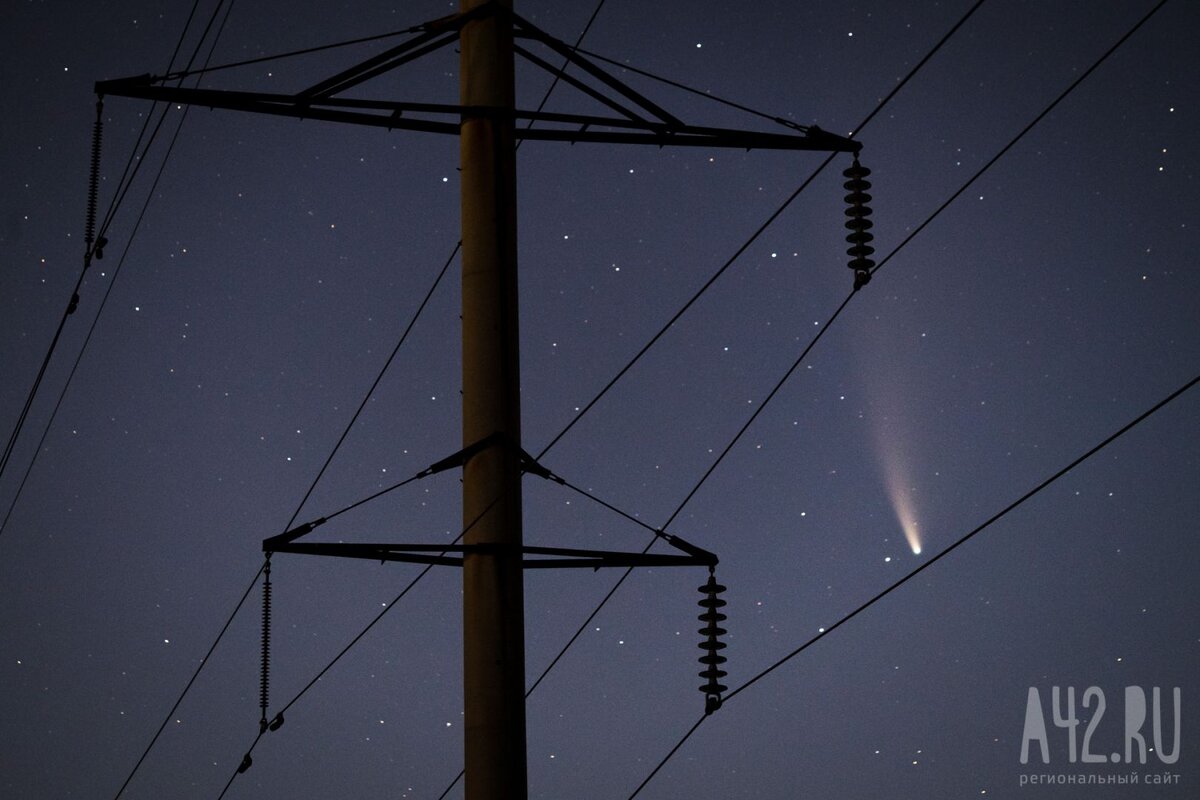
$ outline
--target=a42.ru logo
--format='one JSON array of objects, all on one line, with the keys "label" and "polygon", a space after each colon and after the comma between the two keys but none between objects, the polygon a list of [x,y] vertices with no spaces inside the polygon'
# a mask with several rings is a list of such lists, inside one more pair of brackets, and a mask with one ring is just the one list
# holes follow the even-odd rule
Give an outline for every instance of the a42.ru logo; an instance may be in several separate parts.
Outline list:
[{"label": "a42.ru logo", "polygon": [[[1179,758],[1181,699],[1180,687],[1173,688],[1173,731],[1169,750],[1164,747],[1162,701],[1160,687],[1152,687],[1149,708],[1145,689],[1138,686],[1127,686],[1124,690],[1123,725],[1123,751],[1114,751],[1110,754],[1091,752],[1092,740],[1106,714],[1107,706],[1104,693],[1099,687],[1091,686],[1082,691],[1081,709],[1091,714],[1079,743],[1079,727],[1081,723],[1077,712],[1075,687],[1053,686],[1050,695],[1051,717],[1054,727],[1064,730],[1066,734],[1068,761],[1072,763],[1133,763],[1146,764],[1148,752],[1145,727],[1150,716],[1149,734],[1153,744],[1152,752],[1162,764],[1174,764]],[[1041,695],[1037,687],[1029,687],[1020,755],[1020,764],[1028,763],[1031,743],[1037,743],[1043,764],[1050,764],[1049,735]],[[1105,726],[1113,724],[1111,714]]]}]

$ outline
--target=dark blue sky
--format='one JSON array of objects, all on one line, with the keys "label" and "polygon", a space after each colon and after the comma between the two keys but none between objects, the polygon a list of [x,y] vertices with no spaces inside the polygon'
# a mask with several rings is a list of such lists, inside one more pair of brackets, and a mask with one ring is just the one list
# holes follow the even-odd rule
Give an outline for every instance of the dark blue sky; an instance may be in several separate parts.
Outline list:
[{"label": "dark blue sky", "polygon": [[[17,799],[114,796],[261,564],[261,539],[282,531],[459,238],[457,139],[198,109],[190,111],[136,236],[133,227],[181,111],[173,110],[107,234],[0,483],[0,512],[7,513],[93,319],[104,309],[0,540],[0,794]],[[850,303],[669,528],[717,555],[728,601],[729,685],[736,688],[945,548],[1200,372],[1195,35],[1200,7],[1173,0],[888,263]],[[1197,793],[1199,410],[1193,389],[883,600],[735,697],[696,731],[640,797],[1185,798]],[[819,165],[824,155],[529,142],[518,152],[524,448],[539,453]],[[842,155],[793,202],[660,340],[541,460],[547,468],[653,526],[663,525],[852,289],[844,252]],[[79,273],[95,80],[165,70],[190,4],[18,2],[8,11],[0,57],[7,120],[0,130],[0,421],[11,432]],[[773,115],[847,134],[970,8],[970,2],[634,3],[609,0],[586,37],[585,48]],[[987,2],[859,135],[872,176],[878,257],[886,256],[1151,8],[1152,2]],[[436,568],[287,713],[287,725],[263,738],[227,797],[438,797],[462,766],[460,574]],[[702,713],[695,614],[704,569],[636,570],[527,702],[530,797],[627,797]],[[415,473],[459,448],[458,265],[455,261],[298,519],[324,516]],[[256,589],[122,796],[216,798],[257,733],[259,613]],[[418,574],[418,566],[276,555],[272,711],[282,707]],[[453,4],[240,3],[234,5],[212,59],[224,63],[400,29],[453,12]],[[1182,690],[1182,748],[1175,764],[1074,764],[1049,708],[1052,687],[1099,688],[1108,702],[1089,741],[1092,754],[1121,751],[1126,686]],[[446,542],[460,532],[459,481],[450,471],[387,494],[321,527],[321,540]],[[525,537],[528,544],[641,550],[649,533],[564,487],[525,478]],[[582,570],[526,574],[527,666],[532,683],[620,575]],[[370,55],[389,42],[211,74],[204,86],[290,93]],[[449,51],[410,65],[359,90],[360,97],[457,102],[457,61]],[[108,97],[100,204],[106,209],[150,104]],[[622,77],[688,122],[772,130],[771,123],[627,73]],[[516,10],[557,37],[574,42],[595,5],[519,2]],[[1021,786],[1023,775],[1105,776],[1178,774],[1175,786]],[[1030,687],[1045,703],[1051,762],[1019,763]],[[519,104],[533,108],[550,85],[544,73],[518,69]],[[546,109],[593,112],[593,104],[560,85]],[[1077,708],[1079,749],[1094,709]],[[912,518],[920,554],[907,541],[900,517]]]}]

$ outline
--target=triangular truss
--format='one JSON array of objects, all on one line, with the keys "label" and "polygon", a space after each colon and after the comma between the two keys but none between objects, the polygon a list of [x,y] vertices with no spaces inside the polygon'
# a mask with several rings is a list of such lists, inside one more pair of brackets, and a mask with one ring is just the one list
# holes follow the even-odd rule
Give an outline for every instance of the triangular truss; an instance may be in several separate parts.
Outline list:
[{"label": "triangular truss", "polygon": [[[263,551],[269,555],[276,552],[354,558],[384,562],[388,561],[461,567],[465,556],[472,554],[496,554],[506,552],[506,546],[491,544],[466,545],[448,544],[309,542],[298,541],[328,520],[320,518],[262,541]],[[681,554],[658,554],[533,546],[521,546],[522,563],[524,569],[569,568],[699,566],[716,567],[718,556],[659,529],[656,536]],[[538,463],[533,457],[499,434],[493,434],[428,467],[415,477],[425,477],[446,470],[464,466],[472,456],[492,446],[516,448],[522,471],[561,484],[565,481]]]},{"label": "triangular truss", "polygon": [[[812,126],[791,125],[792,133],[775,133],[690,125],[626,85],[615,76],[513,12],[493,3],[417,26],[414,37],[296,93],[284,94],[191,88],[166,85],[180,75],[156,76],[147,75],[96,82],[97,94],[132,97],[165,102],[353,124],[458,135],[462,116],[511,113],[515,122],[529,123],[514,126],[516,139],[751,149],[798,150],[857,153],[862,144]],[[483,14],[504,14],[512,19],[515,54],[599,102],[613,113],[609,116],[572,114],[519,110],[508,112],[446,104],[348,98],[344,93],[379,76],[458,41],[463,24]],[[609,91],[602,91],[543,59],[524,44],[539,43]]]}]

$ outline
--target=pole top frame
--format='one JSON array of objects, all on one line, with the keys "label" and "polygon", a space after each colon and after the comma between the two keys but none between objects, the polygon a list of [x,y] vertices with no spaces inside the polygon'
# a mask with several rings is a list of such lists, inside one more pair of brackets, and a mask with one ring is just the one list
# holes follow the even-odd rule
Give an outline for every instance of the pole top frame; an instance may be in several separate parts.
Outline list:
[{"label": "pole top frame", "polygon": [[[408,40],[293,94],[206,89],[167,85],[194,73],[179,72],[161,76],[143,75],[96,82],[96,94],[136,98],[182,104],[395,129],[458,135],[463,116],[512,116],[515,139],[583,143],[632,144],[744,149],[791,150],[859,153],[861,143],[824,130],[779,120],[793,129],[794,133],[777,133],[687,124],[564,43],[498,3],[488,2],[468,11],[430,21],[415,27],[416,33]],[[613,113],[608,116],[467,107],[461,105],[347,98],[343,92],[458,41],[463,26],[472,19],[493,14],[508,17],[513,27],[515,54],[599,102]],[[527,47],[527,43],[539,44],[558,55],[609,91],[602,91],[550,63]],[[530,126],[517,126],[518,121],[529,122]]]},{"label": "pole top frame", "polygon": [[[353,558],[378,561],[461,567],[465,556],[472,554],[499,554],[515,552],[518,548],[492,544],[463,545],[442,544],[316,542],[297,541],[326,522],[327,518],[322,517],[263,540],[262,549],[268,556],[274,553],[286,553]],[[657,537],[676,550],[674,555],[521,545],[522,569],[633,567],[671,567],[694,566],[715,567],[719,561],[716,555],[660,528],[655,531]],[[424,477],[464,465],[471,457],[493,446],[517,448],[522,471],[564,485],[564,480],[543,466],[508,438],[497,432],[431,465],[415,477]]]}]

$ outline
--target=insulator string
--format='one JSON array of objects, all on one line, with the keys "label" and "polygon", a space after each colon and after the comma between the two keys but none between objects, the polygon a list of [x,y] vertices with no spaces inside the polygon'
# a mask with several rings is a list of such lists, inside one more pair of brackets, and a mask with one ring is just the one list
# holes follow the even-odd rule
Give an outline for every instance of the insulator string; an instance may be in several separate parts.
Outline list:
[{"label": "insulator string", "polygon": [[95,240],[95,225],[97,210],[99,176],[102,142],[103,124],[103,98],[99,97],[96,104],[96,119],[94,123],[87,200],[85,231],[85,242],[87,246],[85,257],[85,267],[90,260],[93,250],[92,246]]},{"label": "insulator string", "polygon": [[262,628],[260,698],[261,715],[260,720],[260,733],[268,728],[267,711],[269,704],[270,633],[271,615],[271,571],[270,556],[268,556],[265,563],[263,575]]},{"label": "insulator string", "polygon": [[869,243],[875,238],[868,230],[873,227],[873,222],[868,218],[874,211],[866,204],[873,198],[866,192],[872,185],[866,179],[870,174],[870,170],[862,166],[856,156],[852,165],[842,172],[847,181],[842,185],[849,192],[844,199],[848,205],[845,214],[848,218],[844,226],[851,231],[846,237],[846,241],[851,245],[847,250],[847,254],[850,258],[848,265],[854,272],[854,289],[858,290],[869,282],[875,261],[868,257],[876,251]]},{"label": "insulator string", "polygon": [[714,569],[710,567],[708,581],[698,589],[704,596],[698,603],[705,611],[697,617],[705,625],[697,631],[706,638],[698,644],[704,654],[698,660],[706,667],[698,675],[707,682],[698,688],[706,695],[705,713],[710,714],[720,707],[723,693],[728,687],[718,682],[728,674],[720,667],[728,660],[719,652],[728,646],[717,638],[727,633],[726,629],[720,627],[720,623],[726,620],[727,616],[719,611],[727,602],[718,596],[725,591],[726,587],[716,582]]}]

